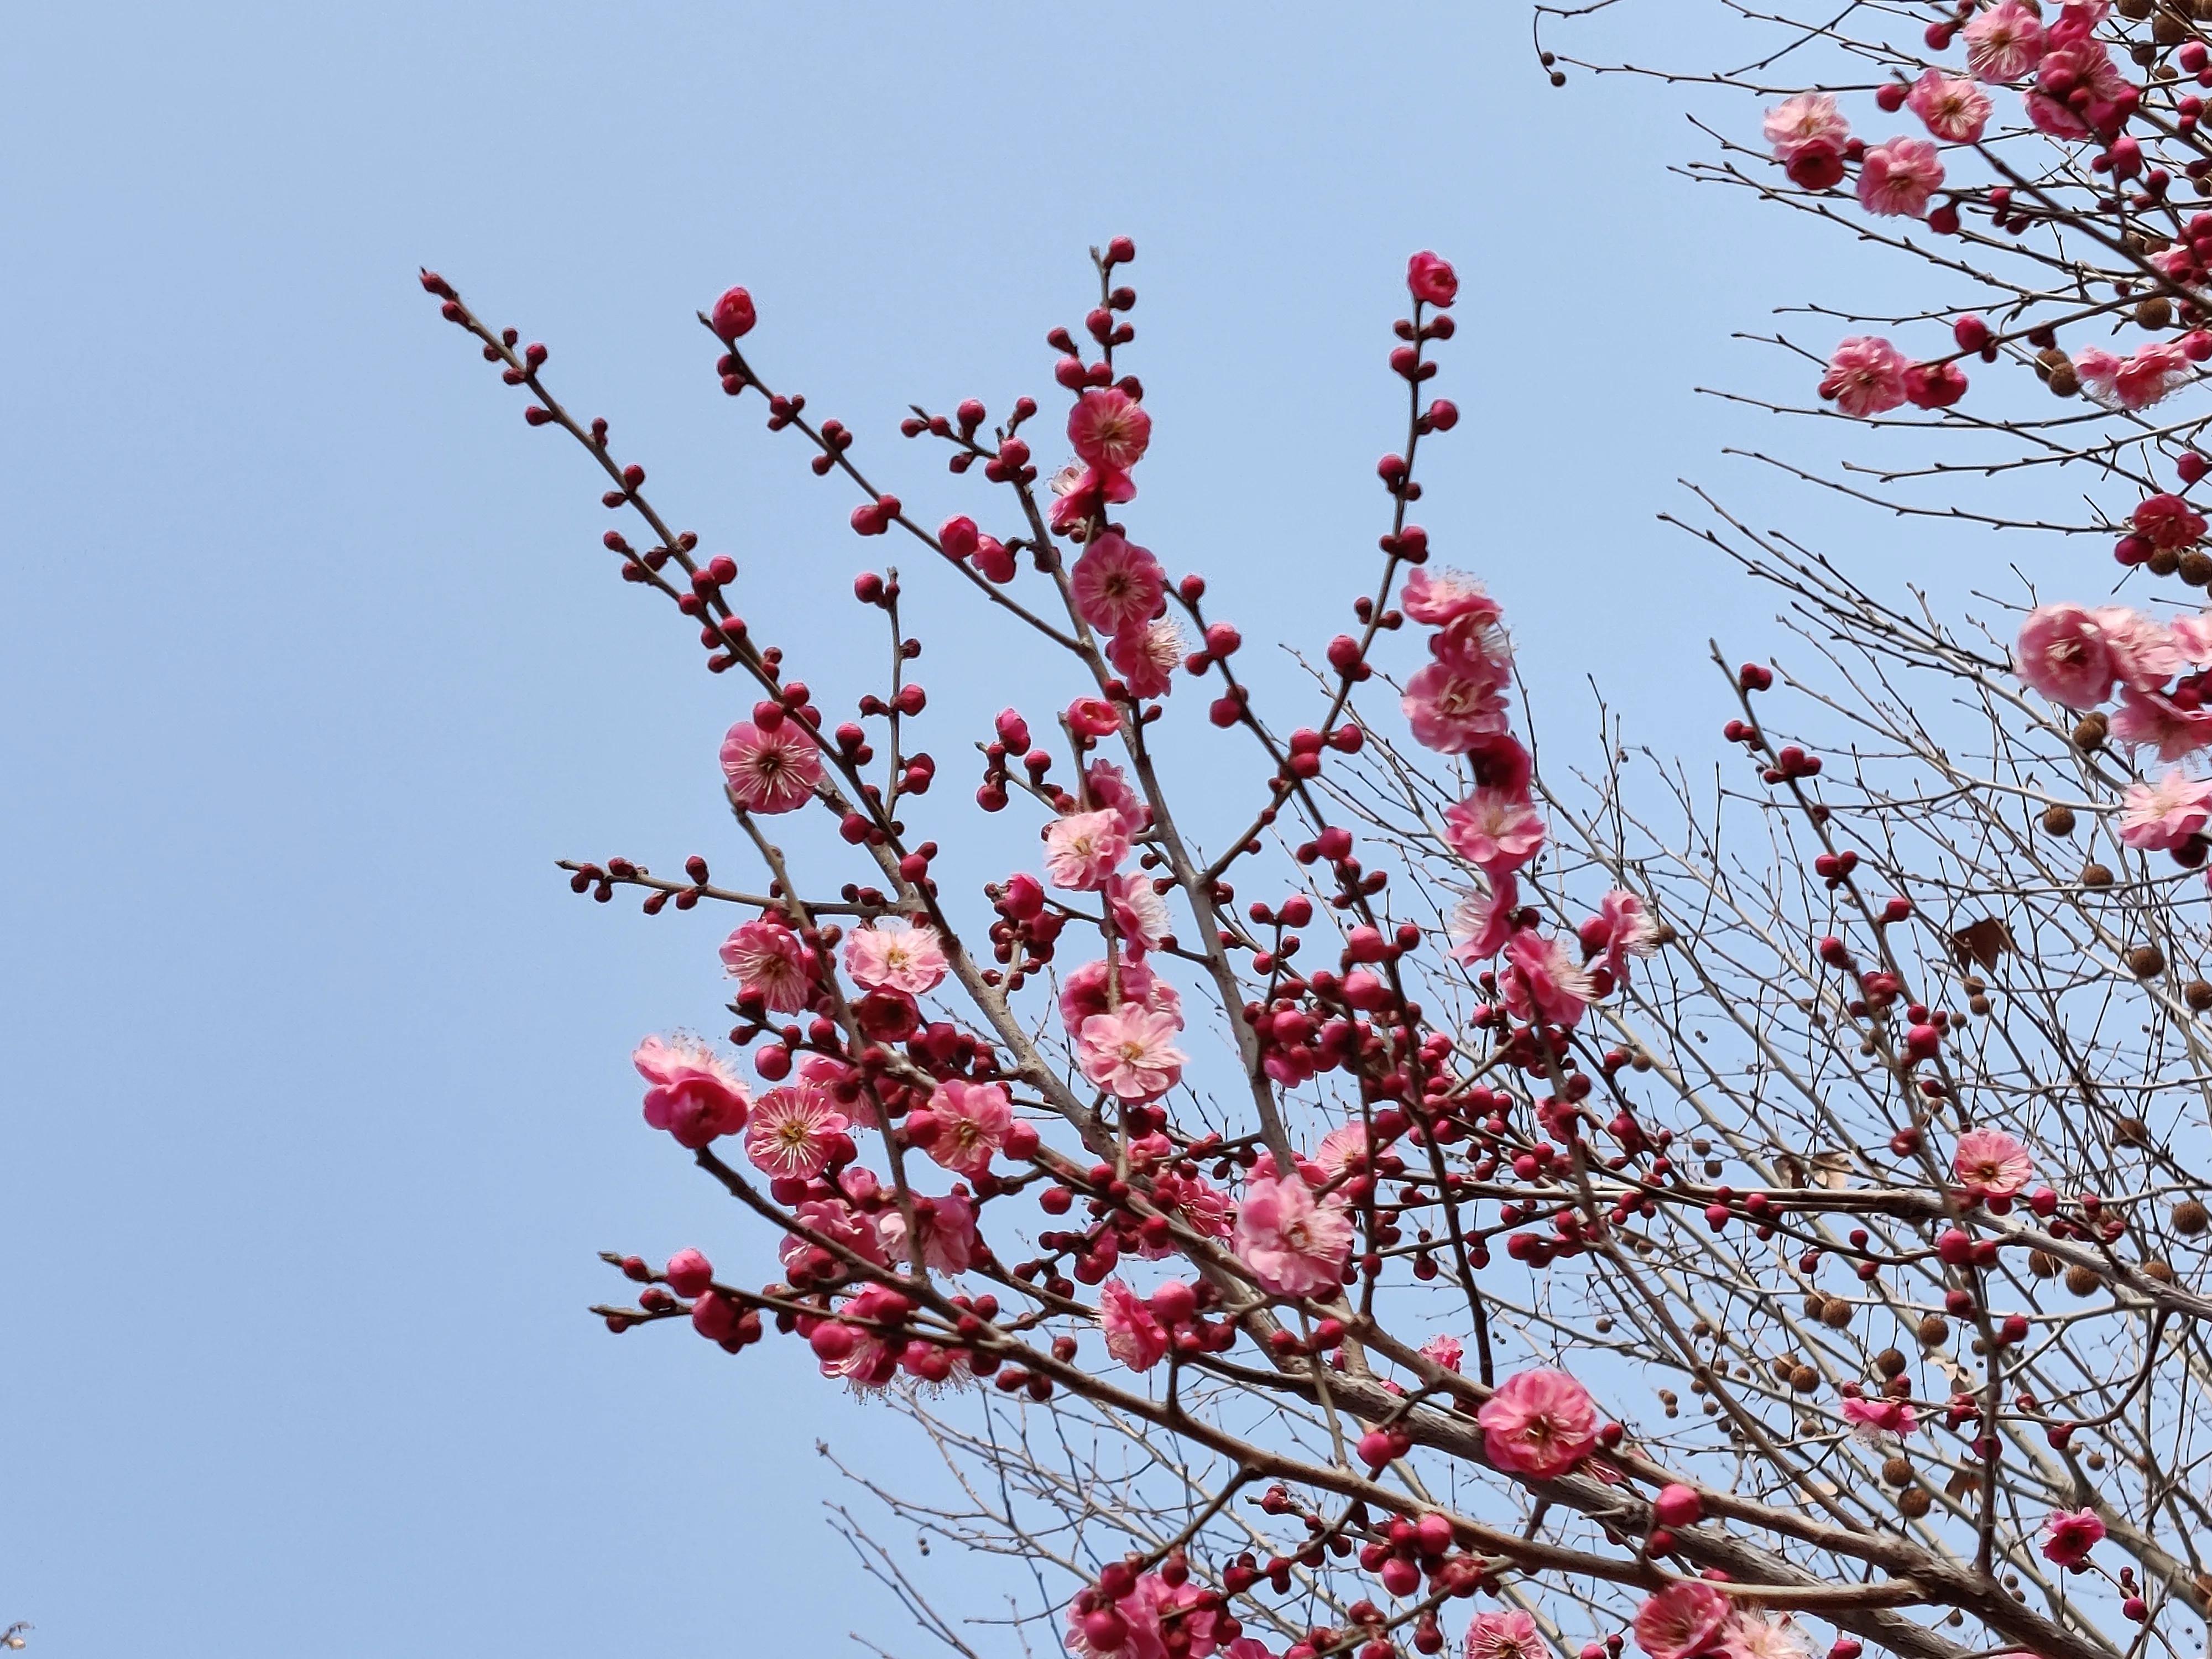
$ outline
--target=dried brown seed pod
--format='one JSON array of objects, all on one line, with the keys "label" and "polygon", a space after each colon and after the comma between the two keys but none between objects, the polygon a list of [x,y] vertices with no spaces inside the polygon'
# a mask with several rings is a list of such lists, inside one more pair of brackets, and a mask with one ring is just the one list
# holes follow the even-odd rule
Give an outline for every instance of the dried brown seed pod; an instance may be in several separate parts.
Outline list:
[{"label": "dried brown seed pod", "polygon": [[2072,732],[2072,739],[2075,746],[2084,750],[2094,750],[2102,747],[2108,739],[2110,728],[2108,717],[2100,713],[2092,712],[2077,721]]},{"label": "dried brown seed pod", "polygon": [[1884,1462],[1881,1476],[1887,1485],[1900,1487],[1909,1485],[1913,1478],[1913,1465],[1904,1456],[1892,1456]]},{"label": "dried brown seed pod", "polygon": [[2193,1237],[2203,1234],[2212,1224],[2212,1214],[2209,1214],[2204,1205],[2197,1200],[2188,1199],[2177,1203],[2171,1212],[2171,1221],[2175,1231],[2182,1236]]},{"label": "dried brown seed pod", "polygon": [[1900,1512],[1909,1518],[1918,1519],[1927,1515],[1932,1507],[1932,1498],[1924,1488],[1916,1486],[1905,1488],[1898,1494],[1897,1503]]},{"label": "dried brown seed pod", "polygon": [[2040,822],[2045,830],[2051,835],[2062,837],[2070,836],[2077,825],[2075,815],[2071,808],[2063,804],[2051,804],[2041,815]]},{"label": "dried brown seed pod", "polygon": [[1810,1364],[1800,1364],[1795,1368],[1789,1380],[1793,1391],[1802,1394],[1810,1394],[1817,1391],[1821,1384],[1818,1372]]},{"label": "dried brown seed pod", "polygon": [[2095,1293],[2103,1285],[2101,1277],[2091,1268],[2079,1265],[2068,1267],[2064,1276],[2066,1288],[2075,1296],[2086,1297]]},{"label": "dried brown seed pod", "polygon": [[1830,1298],[1826,1304],[1821,1314],[1822,1322],[1832,1328],[1839,1330],[1847,1328],[1851,1322],[1855,1310],[1852,1304],[1841,1298]]},{"label": "dried brown seed pod", "polygon": [[2031,1249],[2028,1257],[2028,1265],[2031,1272],[2035,1277],[2046,1279],[2057,1277],[2061,1271],[2061,1265],[2057,1258],[2040,1249]]},{"label": "dried brown seed pod", "polygon": [[1893,1346],[1883,1349],[1875,1358],[1875,1367],[1885,1378],[1893,1378],[1900,1375],[1907,1369],[1908,1362],[1906,1356],[1899,1350]]},{"label": "dried brown seed pod", "polygon": [[2154,945],[2144,944],[2133,947],[2127,951],[2124,960],[2129,970],[2138,978],[2147,979],[2156,975],[2163,970],[2166,963],[2162,953]]}]

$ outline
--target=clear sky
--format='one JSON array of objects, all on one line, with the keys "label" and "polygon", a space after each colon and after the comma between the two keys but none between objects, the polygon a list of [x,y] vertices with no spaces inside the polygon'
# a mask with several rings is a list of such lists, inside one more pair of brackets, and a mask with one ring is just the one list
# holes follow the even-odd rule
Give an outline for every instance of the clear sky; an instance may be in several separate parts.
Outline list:
[{"label": "clear sky", "polygon": [[[1423,513],[1442,554],[1502,593],[1553,726],[1587,726],[1590,671],[1654,738],[1703,742],[1727,712],[1698,670],[1706,632],[1771,647],[1772,605],[1653,520],[1692,476],[1815,533],[1845,521],[1718,454],[1750,422],[1690,388],[1773,383],[1774,362],[1727,337],[1815,292],[1854,255],[1666,172],[1701,143],[1663,88],[1544,83],[1520,6],[526,4],[111,5],[91,0],[13,15],[0,105],[8,557],[0,562],[0,954],[1,1617],[37,1621],[35,1654],[100,1659],[593,1652],[690,1658],[786,1638],[841,1649],[848,1627],[921,1651],[820,1523],[817,1437],[896,1474],[920,1462],[895,1423],[817,1384],[788,1344],[732,1362],[678,1331],[608,1337],[581,1310],[616,1287],[594,1251],[700,1244],[768,1278],[766,1249],[638,1119],[628,1048],[646,1030],[717,1023],[714,924],[573,899],[550,861],[619,852],[671,867],[694,849],[744,871],[718,811],[714,752],[736,690],[701,673],[688,629],[612,579],[594,482],[436,317],[413,271],[440,268],[489,316],[551,344],[557,385],[651,471],[658,500],[746,568],[743,605],[802,652],[798,617],[880,551],[843,529],[848,502],[718,394],[694,310],[741,279],[759,300],[758,361],[862,432],[866,453],[927,517],[972,501],[892,428],[906,404],[1050,392],[1047,327],[1081,318],[1089,244],[1125,231],[1139,242],[1136,367],[1158,420],[1143,522],[1172,570],[1201,566],[1249,641],[1325,641],[1385,521],[1372,462],[1398,441],[1402,395],[1382,367],[1407,252],[1431,246],[1457,259],[1467,286],[1444,382],[1470,418],[1438,451]],[[996,708],[1022,671],[975,635],[924,664],[949,709]],[[1850,520],[1875,568],[1899,568],[1881,520]],[[974,781],[948,762],[947,806]]]}]

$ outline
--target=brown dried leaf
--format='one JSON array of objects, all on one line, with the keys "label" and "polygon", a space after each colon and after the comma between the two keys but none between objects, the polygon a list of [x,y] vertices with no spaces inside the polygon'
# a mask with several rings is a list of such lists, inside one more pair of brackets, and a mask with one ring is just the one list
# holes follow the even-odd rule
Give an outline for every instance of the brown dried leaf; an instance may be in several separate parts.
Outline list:
[{"label": "brown dried leaf", "polygon": [[2002,954],[2017,949],[2005,921],[1995,917],[1987,917],[1967,925],[1950,934],[1952,956],[1961,971],[1976,963],[1985,969],[1994,969]]}]

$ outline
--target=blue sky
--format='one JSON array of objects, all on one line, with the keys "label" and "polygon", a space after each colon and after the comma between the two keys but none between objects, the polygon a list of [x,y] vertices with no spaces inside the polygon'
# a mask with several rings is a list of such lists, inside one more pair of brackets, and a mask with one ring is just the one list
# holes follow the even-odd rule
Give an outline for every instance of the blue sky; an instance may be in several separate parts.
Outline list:
[{"label": "blue sky", "polygon": [[[1892,532],[1718,457],[1753,427],[1691,386],[1778,384],[1775,362],[1727,337],[1814,291],[1878,289],[1883,272],[1665,170],[1699,143],[1663,88],[1543,82],[1519,7],[586,6],[516,4],[40,8],[14,19],[1,114],[10,556],[0,567],[0,849],[5,1360],[0,1602],[51,1656],[712,1654],[771,1637],[841,1645],[849,1627],[920,1650],[819,1523],[816,1437],[896,1474],[921,1462],[896,1425],[820,1387],[782,1346],[734,1362],[672,1332],[611,1340],[580,1310],[611,1288],[599,1249],[766,1256],[637,1112],[627,1049],[647,1029],[716,1021],[713,923],[574,900],[550,867],[562,854],[744,865],[719,814],[713,756],[734,690],[700,672],[688,629],[612,579],[594,481],[434,316],[412,273],[435,265],[486,313],[551,344],[557,385],[651,471],[657,500],[744,567],[748,614],[790,620],[839,594],[865,561],[836,495],[716,391],[694,310],[740,279],[760,301],[757,360],[862,433],[863,453],[908,501],[947,514],[970,500],[893,428],[906,404],[1050,392],[1047,327],[1081,318],[1091,242],[1135,236],[1139,370],[1158,420],[1142,522],[1171,569],[1202,567],[1249,641],[1325,641],[1386,520],[1371,465],[1399,437],[1401,394],[1382,368],[1407,252],[1432,246],[1458,260],[1467,288],[1442,389],[1469,414],[1437,454],[1422,514],[1443,556],[1502,593],[1553,728],[1588,726],[1588,672],[1660,743],[1702,742],[1727,712],[1698,677],[1705,634],[1771,645],[1771,605],[1653,520],[1686,476],[1861,544],[1876,573],[1904,568]],[[917,579],[947,753],[1022,673]]]}]

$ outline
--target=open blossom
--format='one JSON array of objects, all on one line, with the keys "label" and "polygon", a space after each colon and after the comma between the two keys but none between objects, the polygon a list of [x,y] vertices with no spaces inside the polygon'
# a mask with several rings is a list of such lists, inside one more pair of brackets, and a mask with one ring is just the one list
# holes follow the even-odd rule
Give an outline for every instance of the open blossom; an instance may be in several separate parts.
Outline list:
[{"label": "open blossom", "polygon": [[1517,1018],[1544,1021],[1569,1029],[1577,1024],[1596,993],[1593,979],[1559,939],[1527,931],[1515,932],[1504,948],[1508,968],[1498,975],[1507,1009]]},{"label": "open blossom", "polygon": [[[968,1271],[980,1247],[973,1201],[964,1188],[957,1186],[951,1194],[935,1197],[915,1196],[911,1201],[922,1237],[922,1253],[928,1268],[937,1272],[955,1274]],[[912,1254],[908,1247],[906,1218],[897,1205],[886,1205],[874,1218],[879,1241],[886,1260],[912,1263]]]},{"label": "open blossom", "polygon": [[1449,755],[1469,752],[1486,735],[1506,732],[1508,719],[1501,676],[1488,672],[1471,672],[1463,665],[1435,660],[1418,671],[1407,682],[1401,705],[1416,741],[1436,752]]},{"label": "open blossom", "polygon": [[2183,348],[2169,341],[2143,346],[2124,359],[2098,348],[2086,348],[2075,354],[2072,363],[2086,394],[2107,409],[2135,410],[2153,405],[2190,380],[2193,373]]},{"label": "open blossom", "polygon": [[2100,606],[2093,614],[2105,641],[2115,675],[2122,683],[2139,691],[2154,690],[2187,665],[2179,643],[2170,628],[2125,606]]},{"label": "open blossom", "polygon": [[1016,1123],[1007,1089],[998,1084],[971,1084],[955,1079],[939,1083],[927,1101],[927,1139],[915,1115],[908,1115],[908,1133],[936,1164],[951,1171],[975,1179],[987,1171],[994,1157],[1007,1142]]},{"label": "open blossom", "polygon": [[1464,1346],[1456,1339],[1447,1334],[1439,1334],[1430,1339],[1420,1346],[1419,1352],[1432,1363],[1447,1370],[1458,1372],[1464,1355]]},{"label": "open blossom", "polygon": [[850,1121],[836,1109],[833,1097],[817,1085],[804,1082],[769,1091],[755,1103],[745,1139],[746,1154],[755,1165],[771,1176],[807,1178],[821,1173],[834,1150],[840,1148]]},{"label": "open blossom", "polygon": [[2037,10],[2023,0],[2003,0],[1978,13],[1964,29],[1968,70],[1977,78],[1990,84],[2011,84],[2023,78],[2040,60],[2045,48],[2045,30]]},{"label": "open blossom", "polygon": [[1049,484],[1057,499],[1049,519],[1053,530],[1065,533],[1080,531],[1109,506],[1133,501],[1137,491],[1127,472],[1093,466],[1082,468],[1070,467],[1055,475]]},{"label": "open blossom", "polygon": [[1483,1612],[1474,1616],[1466,1633],[1462,1649],[1464,1659],[1542,1659],[1548,1651],[1531,1614],[1520,1607]]},{"label": "open blossom", "polygon": [[2148,497],[2138,504],[2130,515],[2131,527],[2155,548],[2177,550],[2190,547],[2204,536],[2208,522],[2184,498],[2163,491]]},{"label": "open blossom", "polygon": [[[2038,63],[2036,82],[2025,94],[2024,105],[2032,125],[2050,137],[2070,140],[2087,139],[2110,119],[2120,94],[2130,89],[2126,77],[2112,59],[2106,44],[2086,34],[2061,42],[2057,26],[2046,36],[2046,49]],[[2086,106],[2077,107],[2074,95],[2086,88],[2090,97]]]},{"label": "open blossom", "polygon": [[1093,760],[1085,772],[1085,787],[1095,809],[1111,811],[1126,836],[1133,840],[1149,829],[1152,823],[1152,810],[1129,782],[1121,766],[1103,758]]},{"label": "open blossom", "polygon": [[1534,857],[1545,842],[1544,820],[1526,792],[1483,787],[1446,810],[1443,837],[1445,843],[1467,861],[1492,876],[1516,870]]},{"label": "open blossom", "polygon": [[[1079,1034],[1088,1018],[1108,1012],[1117,1000],[1109,995],[1109,963],[1097,959],[1073,969],[1063,981],[1059,1002],[1064,1024],[1071,1036]],[[1147,964],[1124,959],[1115,964],[1120,1002],[1133,1003],[1152,1012],[1170,1016],[1180,1029],[1182,1019],[1181,996],[1171,983],[1154,974]]]},{"label": "open blossom", "polygon": [[1248,1183],[1237,1218],[1233,1249],[1261,1286],[1274,1295],[1294,1297],[1326,1296],[1340,1288],[1342,1270],[1352,1242],[1352,1224],[1341,1204],[1317,1200],[1301,1177],[1282,1179],[1255,1178]]},{"label": "open blossom", "polygon": [[1144,456],[1148,445],[1152,419],[1137,401],[1117,386],[1085,392],[1071,408],[1066,428],[1068,441],[1079,457],[1090,466],[1125,474]]},{"label": "open blossom", "polygon": [[1983,1127],[1972,1129],[1960,1135],[1954,1148],[1953,1164],[1954,1176],[1971,1191],[1984,1197],[2014,1197],[2022,1190],[2033,1173],[2029,1153],[2015,1137],[1999,1130]]},{"label": "open blossom", "polygon": [[1659,948],[1661,928],[1638,896],[1622,889],[1613,889],[1601,901],[1598,914],[1583,924],[1578,935],[1585,951],[1590,955],[1603,954],[1608,969],[1617,982],[1625,977],[1628,957],[1649,957]]},{"label": "open blossom", "polygon": [[1990,98],[1970,80],[1948,77],[1933,67],[1926,70],[1907,94],[1906,104],[1936,137],[1952,143],[1975,143],[1980,140],[1993,109]]},{"label": "open blossom", "polygon": [[1723,1632],[1720,1650],[1726,1659],[1813,1659],[1814,1646],[1810,1636],[1788,1613],[1769,1616],[1741,1610]]},{"label": "open blossom", "polygon": [[1928,140],[1898,136],[1880,145],[1869,148],[1863,155],[1857,190],[1858,200],[1868,211],[1881,216],[1922,216],[1932,192],[1942,185],[1946,173],[1936,146]]},{"label": "open blossom", "polygon": [[915,997],[928,994],[945,977],[949,966],[936,929],[926,924],[908,924],[887,919],[854,930],[847,938],[843,957],[847,970],[859,984],[868,988],[896,990]]},{"label": "open blossom", "polygon": [[[1233,1231],[1235,1207],[1230,1197],[1200,1176],[1178,1176],[1164,1170],[1154,1176],[1153,1195],[1156,1206],[1170,1211],[1201,1237],[1217,1240],[1229,1239]],[[1158,1260],[1178,1255],[1181,1248],[1170,1240],[1156,1244],[1142,1242],[1141,1233],[1139,1254],[1148,1260]]]},{"label": "open blossom", "polygon": [[823,775],[823,763],[814,739],[788,718],[767,732],[750,721],[739,721],[729,729],[721,745],[720,757],[732,799],[744,810],[763,814],[781,814],[804,805]]},{"label": "open blossom", "polygon": [[1822,143],[1839,151],[1850,136],[1848,122],[1839,111],[1833,97],[1823,92],[1796,95],[1765,112],[1764,132],[1777,160],[1788,163],[1808,143]]},{"label": "open blossom", "polygon": [[2142,852],[2171,850],[2203,831],[2212,817],[2212,780],[2192,777],[2171,769],[2149,784],[2131,783],[2124,793],[2117,830],[2123,843]]},{"label": "open blossom", "polygon": [[1103,886],[1129,851],[1129,838],[1115,814],[1109,810],[1064,815],[1054,819],[1045,830],[1047,873],[1055,885],[1073,890],[1092,891]]},{"label": "open blossom", "polygon": [[1401,608],[1408,620],[1429,626],[1442,626],[1471,615],[1492,623],[1502,617],[1502,607],[1477,580],[1455,570],[1434,570],[1424,566],[1415,568],[1408,576],[1401,599]]},{"label": "open blossom", "polygon": [[2181,654],[2185,665],[2199,668],[2212,666],[2212,609],[2194,617],[2178,618],[2167,625],[2167,630],[2176,649]]},{"label": "open blossom", "polygon": [[1183,635],[1174,620],[1164,617],[1140,624],[1134,624],[1116,632],[1109,644],[1107,656],[1131,696],[1139,698],[1153,698],[1169,695],[1172,691],[1175,672],[1185,657]]},{"label": "open blossom", "polygon": [[1513,915],[1518,902],[1517,884],[1510,872],[1492,876],[1490,890],[1486,894],[1470,894],[1462,898],[1455,907],[1448,927],[1453,943],[1449,954],[1452,959],[1468,966],[1496,957],[1511,932]]},{"label": "open blossom", "polygon": [[1356,1120],[1339,1126],[1322,1139],[1310,1161],[1326,1182],[1340,1176],[1350,1168],[1356,1156],[1364,1169],[1370,1139],[1368,1126],[1363,1121]]},{"label": "open blossom", "polygon": [[2122,689],[2119,705],[2110,719],[2110,737],[2124,744],[2154,746],[2160,761],[2172,763],[2212,744],[2212,710],[2192,701],[2189,705],[2160,693],[2142,693],[2130,687]]},{"label": "open blossom", "polygon": [[1632,1625],[1637,1644],[1650,1659],[1694,1659],[1717,1647],[1731,1621],[1735,1608],[1727,1595],[1706,1581],[1693,1579],[1674,1583],[1647,1599],[1638,1610]]},{"label": "open blossom", "polygon": [[1078,1061],[1088,1080],[1123,1100],[1149,1101],[1166,1092],[1179,1079],[1188,1057],[1174,1045],[1181,1030],[1180,1021],[1168,1015],[1152,1012],[1134,1003],[1124,1002],[1120,1007],[1085,1018],[1078,1038]]},{"label": "open blossom", "polygon": [[1114,875],[1103,890],[1115,930],[1132,959],[1140,958],[1146,952],[1158,948],[1173,931],[1166,902],[1156,890],[1152,878],[1141,872],[1126,873]]},{"label": "open blossom", "polygon": [[1842,1414],[1859,1439],[1881,1444],[1909,1437],[1917,1430],[1917,1417],[1909,1402],[1883,1396],[1870,1399],[1848,1396],[1841,1401]]},{"label": "open blossom", "polygon": [[1485,1432],[1486,1454],[1492,1463],[1502,1470],[1537,1479],[1551,1479],[1571,1470],[1595,1449],[1599,1426],[1595,1407],[1586,1389],[1571,1376],[1554,1370],[1535,1370],[1516,1374],[1480,1407],[1476,1419]]},{"label": "open blossom", "polygon": [[2046,1559],[2064,1569],[2077,1570],[2086,1562],[2091,1551],[2107,1536],[2106,1525],[2092,1509],[2075,1511],[2054,1511],[2044,1523],[2045,1540],[2040,1549]]},{"label": "open blossom", "polygon": [[2109,695],[2116,673],[2104,632],[2091,611],[2074,603],[2038,605],[2023,625],[2017,647],[2017,670],[2023,682],[2052,701],[2078,710],[2094,708]]},{"label": "open blossom", "polygon": [[1091,627],[1109,635],[1148,623],[1160,608],[1165,588],[1165,572],[1151,551],[1130,543],[1117,532],[1104,531],[1091,538],[1069,573],[1069,580],[1078,612]]},{"label": "open blossom", "polygon": [[1099,1285],[1098,1316],[1108,1352],[1130,1369],[1142,1373],[1158,1363],[1167,1352],[1169,1338],[1145,1300],[1118,1278],[1109,1278]]},{"label": "open blossom", "polygon": [[808,950],[792,928],[773,919],[765,918],[742,924],[726,938],[719,951],[728,973],[738,980],[741,994],[757,995],[769,1011],[783,1012],[800,1012],[809,1005],[813,991],[812,965]]},{"label": "open blossom", "polygon": [[649,1127],[669,1133],[681,1145],[694,1151],[744,1127],[750,1103],[746,1090],[727,1061],[701,1039],[680,1035],[668,1040],[649,1035],[632,1054],[634,1066],[648,1084],[643,1100],[643,1115]]},{"label": "open blossom", "polygon": [[[842,1199],[803,1200],[792,1212],[794,1220],[805,1229],[878,1266],[885,1262],[873,1224]],[[786,1236],[779,1249],[779,1259],[787,1272],[806,1259],[818,1249],[809,1241],[794,1234]]]},{"label": "open blossom", "polygon": [[[1194,1580],[1171,1588],[1158,1573],[1145,1573],[1138,1577],[1132,1590],[1113,1605],[1126,1627],[1126,1635],[1110,1652],[1112,1659],[1171,1659],[1166,1635],[1170,1629],[1180,1633],[1172,1659],[1211,1659],[1219,1647],[1216,1629],[1217,1613],[1211,1610],[1206,1592]],[[1108,1659],[1090,1644],[1084,1615],[1070,1604],[1066,1649],[1079,1659]],[[1250,1650],[1260,1644],[1242,1636],[1220,1650],[1227,1659],[1255,1659]]]},{"label": "open blossom", "polygon": [[1818,389],[1821,397],[1834,400],[1843,414],[1861,419],[1894,409],[1906,401],[1906,373],[1910,364],[1887,340],[1877,337],[1850,337],[1841,341],[1832,356]]}]

